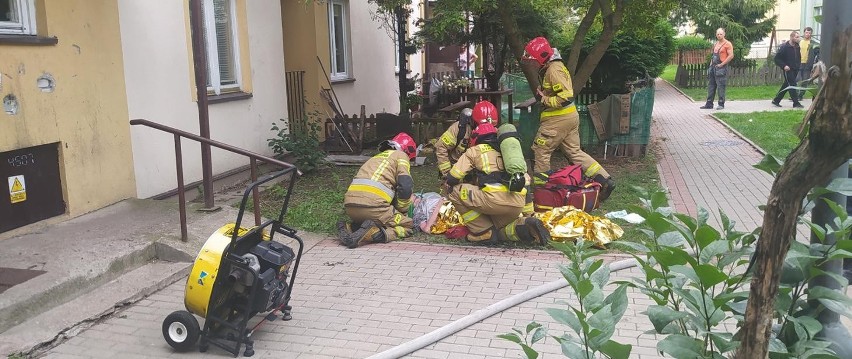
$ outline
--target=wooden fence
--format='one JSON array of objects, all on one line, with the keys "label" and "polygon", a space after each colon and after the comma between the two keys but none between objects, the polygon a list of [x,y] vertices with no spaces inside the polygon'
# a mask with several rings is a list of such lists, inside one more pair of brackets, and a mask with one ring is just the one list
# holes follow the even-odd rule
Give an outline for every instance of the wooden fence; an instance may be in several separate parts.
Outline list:
[{"label": "wooden fence", "polygon": [[690,64],[704,64],[708,63],[708,56],[712,53],[712,49],[708,48],[709,49],[695,50],[679,50],[674,53],[669,63],[673,65]]},{"label": "wooden fence", "polygon": [[[326,142],[326,150],[330,152],[359,152],[363,149],[376,145],[379,141],[391,138],[396,133],[404,131],[410,133],[418,144],[426,143],[431,139],[437,138],[454,123],[455,119],[441,117],[415,118],[406,121],[394,114],[384,113],[367,115],[363,113],[359,115],[344,115],[342,128],[337,128],[331,119],[326,119],[324,126]],[[355,138],[347,143],[344,139]]]},{"label": "wooden fence", "polygon": [[[773,64],[766,65],[743,67],[728,67],[728,87],[736,87],[766,85],[780,85],[783,81],[782,70]],[[707,72],[708,68],[707,64],[689,64],[679,66],[676,75],[676,82],[679,87],[686,88],[699,88],[707,86]]]}]

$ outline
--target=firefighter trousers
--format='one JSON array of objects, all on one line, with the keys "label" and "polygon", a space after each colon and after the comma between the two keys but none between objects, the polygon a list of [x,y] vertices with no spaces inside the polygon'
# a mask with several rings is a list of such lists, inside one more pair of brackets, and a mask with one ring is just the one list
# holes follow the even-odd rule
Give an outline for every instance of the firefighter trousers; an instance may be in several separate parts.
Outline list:
[{"label": "firefighter trousers", "polygon": [[579,115],[577,111],[564,115],[543,118],[532,146],[534,154],[534,173],[548,172],[551,168],[550,162],[552,154],[559,146],[572,163],[581,165],[586,176],[593,177],[598,174],[606,178],[610,177],[607,171],[595,160],[581,149],[579,133]]},{"label": "firefighter trousers", "polygon": [[485,191],[472,184],[461,184],[453,187],[449,195],[449,200],[461,215],[465,225],[471,233],[476,234],[482,233],[492,228],[500,230],[517,220],[523,209],[525,202],[525,197],[522,193],[508,191],[502,192]]},{"label": "firefighter trousers", "polygon": [[389,205],[381,207],[369,207],[345,206],[346,215],[354,222],[359,223],[368,220],[374,220],[381,226],[386,235],[387,240],[390,241],[410,236],[413,232],[414,224],[413,220],[406,215],[398,211],[393,206]]}]

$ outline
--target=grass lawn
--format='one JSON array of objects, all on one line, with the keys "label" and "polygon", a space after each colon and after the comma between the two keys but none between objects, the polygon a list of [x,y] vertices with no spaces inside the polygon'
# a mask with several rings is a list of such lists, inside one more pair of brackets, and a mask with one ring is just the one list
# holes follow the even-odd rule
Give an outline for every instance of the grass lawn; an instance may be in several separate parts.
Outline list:
[{"label": "grass lawn", "polygon": [[770,112],[766,111],[740,114],[726,113],[715,113],[719,118],[772,155],[782,160],[787,157],[792,150],[800,141],[797,134],[804,115],[804,111],[792,110]]},{"label": "grass lawn", "polygon": [[[777,93],[781,84],[740,87],[734,87],[728,86],[726,92],[727,100],[771,100]],[[706,100],[707,95],[707,91],[706,87],[700,87],[698,88],[678,88],[682,91],[694,101],[699,102]],[[660,77],[677,87],[674,81],[677,65],[668,65],[664,70]]]},{"label": "grass lawn", "polygon": [[[298,229],[312,232],[332,234],[336,232],[336,222],[346,218],[343,211],[343,200],[345,192],[358,167],[330,166],[305,175],[299,179],[292,197],[285,221],[289,225]],[[609,199],[598,209],[592,213],[601,217],[607,212],[626,209],[628,205],[639,205],[638,192],[632,187],[659,188],[659,179],[656,169],[656,160],[649,149],[649,154],[643,158],[635,159],[622,158],[601,160],[602,165],[617,179],[618,187]],[[422,166],[412,167],[412,174],[415,184],[415,192],[436,192],[440,183],[434,163]],[[283,187],[275,186],[265,192],[261,201],[264,215],[269,216],[276,214],[280,207],[280,200],[286,191]],[[622,239],[636,241],[644,238],[637,226],[618,220],[616,221],[626,231]],[[421,234],[415,236],[409,240],[436,243],[465,243],[454,240],[448,240],[442,235]],[[567,161],[561,156],[553,156],[561,161],[554,160],[554,167],[567,165]]]}]

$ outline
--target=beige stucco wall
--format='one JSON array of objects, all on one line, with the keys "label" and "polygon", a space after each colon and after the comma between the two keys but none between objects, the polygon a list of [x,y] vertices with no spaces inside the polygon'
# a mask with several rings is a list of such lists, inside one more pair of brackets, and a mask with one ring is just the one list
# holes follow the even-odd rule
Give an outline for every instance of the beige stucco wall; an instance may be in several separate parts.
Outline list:
[{"label": "beige stucco wall", "polygon": [[[129,118],[143,118],[172,127],[198,134],[199,128],[197,104],[194,99],[195,93],[186,1],[119,0],[122,39],[127,87]],[[270,130],[272,123],[287,117],[286,88],[280,4],[278,0],[237,0],[237,6],[245,9],[245,22],[238,21],[248,35],[241,41],[249,41],[242,59],[244,82],[249,82],[253,98],[209,105],[211,139],[263,154],[272,154],[265,141],[274,135]],[[132,126],[133,156],[137,182],[136,191],[138,197],[144,198],[161,193],[176,187],[173,135],[146,127]],[[200,147],[197,142],[183,140],[183,150],[185,179],[187,183],[201,179]],[[213,173],[220,173],[249,164],[248,158],[213,148]]]},{"label": "beige stucco wall", "polygon": [[[349,4],[349,21],[350,27],[353,81],[334,83],[333,88],[345,113],[351,115],[359,113],[361,104],[366,105],[367,114],[382,112],[397,113],[399,108],[397,78],[394,71],[394,43],[384,30],[377,28],[378,24],[371,19],[369,6],[366,1],[352,0]],[[314,2],[306,5],[302,0],[282,0],[282,11],[284,34],[284,53],[288,71],[305,71],[305,93],[307,100],[308,115],[318,112],[321,118],[332,112],[319,95],[321,88],[329,88],[327,77],[316,58],[321,58],[322,65],[327,72],[330,68],[329,31],[327,13],[327,2]]]},{"label": "beige stucco wall", "polygon": [[323,65],[327,70],[329,66],[329,48],[328,23],[325,3],[315,2],[306,3],[302,0],[281,0],[282,11],[284,56],[288,71],[304,71],[304,92],[306,99],[306,111],[309,117],[318,112],[331,112],[321,99],[319,93],[321,87],[328,88],[327,81],[316,58],[323,59]]},{"label": "beige stucco wall", "polygon": [[394,70],[394,58],[395,54],[394,41],[384,29],[380,29],[378,23],[371,18],[371,11],[375,12],[376,5],[360,0],[349,0],[350,15],[352,66],[352,74],[355,79],[354,82],[335,84],[334,89],[340,101],[344,111],[348,114],[357,114],[362,104],[366,106],[367,114],[382,112],[399,113],[399,91],[398,80]]},{"label": "beige stucco wall", "polygon": [[[19,101],[19,112],[13,116],[0,111],[0,152],[60,141],[60,168],[68,215],[75,216],[97,209],[134,195],[134,178],[131,153],[121,46],[120,41],[117,2],[108,0],[41,0],[36,2],[39,15],[37,26],[39,34],[59,38],[56,45],[21,45],[0,44],[0,71],[2,79],[0,98],[13,93]],[[36,85],[36,79],[43,74],[50,74],[55,80],[56,86],[54,92],[42,92]]]}]

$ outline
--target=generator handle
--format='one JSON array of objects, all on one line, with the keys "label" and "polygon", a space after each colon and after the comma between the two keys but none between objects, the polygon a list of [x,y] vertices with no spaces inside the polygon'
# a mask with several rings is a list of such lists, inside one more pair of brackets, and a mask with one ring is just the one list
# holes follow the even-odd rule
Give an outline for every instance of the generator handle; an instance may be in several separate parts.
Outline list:
[{"label": "generator handle", "polygon": [[[299,175],[299,171],[294,166],[271,174],[261,178],[254,182],[249,184],[245,190],[242,199],[235,223],[235,229],[231,241],[232,245],[234,244],[239,236],[239,231],[246,207],[250,196],[257,187],[272,180],[285,175],[290,174],[288,191],[284,199],[281,211],[277,219],[277,223],[281,223],[285,214],[293,188],[293,184],[294,184]],[[268,222],[260,227],[264,227],[269,224]]]},{"label": "generator handle", "polygon": [[294,285],[303,251],[304,247],[304,242],[297,234],[297,230],[293,229],[280,223],[275,223],[272,228],[274,232],[277,232],[293,239],[296,240],[299,244],[298,252],[296,256],[292,274],[289,283],[284,303],[285,308],[288,305],[291,298],[292,289]]}]

